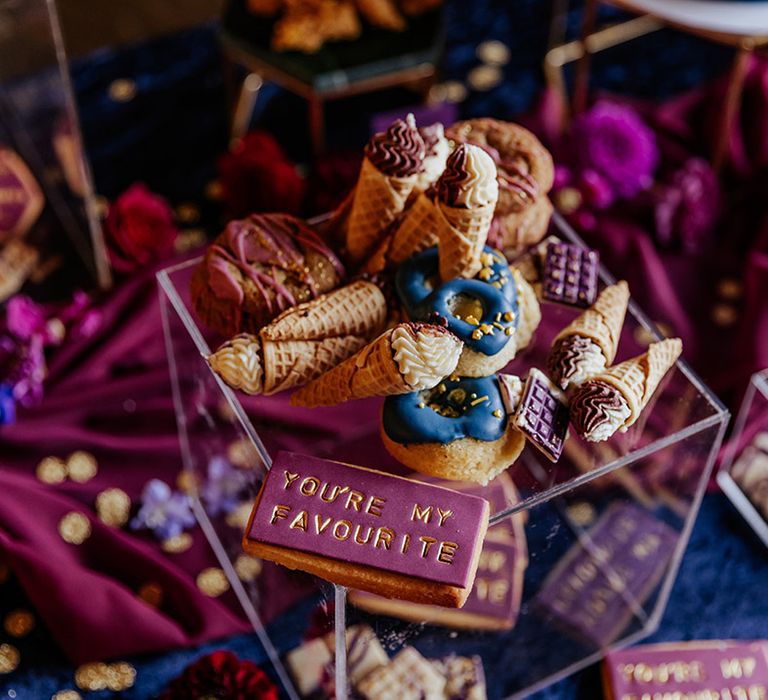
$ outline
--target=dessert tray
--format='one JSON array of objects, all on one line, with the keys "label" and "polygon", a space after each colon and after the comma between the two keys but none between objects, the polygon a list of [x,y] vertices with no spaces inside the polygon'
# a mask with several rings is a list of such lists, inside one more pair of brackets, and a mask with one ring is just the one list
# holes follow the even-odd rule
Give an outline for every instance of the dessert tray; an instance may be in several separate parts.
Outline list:
[{"label": "dessert tray", "polygon": [[[192,494],[196,515],[232,586],[223,600],[244,610],[272,663],[272,672],[285,697],[409,697],[407,687],[412,681],[429,697],[475,697],[512,698],[521,697],[600,659],[609,650],[638,641],[653,632],[661,620],[728,418],[727,410],[682,359],[665,376],[637,422],[604,442],[588,443],[571,434],[558,461],[553,462],[528,443],[514,465],[485,486],[454,481],[443,485],[487,499],[491,514],[473,589],[462,610],[390,600],[332,584],[242,553],[241,540],[259,487],[279,450],[295,452],[429,481],[434,478],[411,474],[387,453],[379,436],[382,398],[369,398],[315,410],[290,405],[288,392],[271,396],[247,396],[233,391],[211,369],[206,359],[225,339],[197,323],[190,297],[190,281],[200,259],[192,259],[158,273],[164,326],[186,482]],[[531,367],[544,367],[554,337],[577,316],[581,309],[542,303],[542,322],[529,345],[505,370],[521,376]],[[630,300],[618,352],[621,359],[637,355],[662,336],[641,309]],[[555,213],[549,233],[570,244],[584,245],[571,228]],[[231,503],[205,497],[210,489],[231,490]],[[599,268],[600,287],[616,282],[608,271]]]}]

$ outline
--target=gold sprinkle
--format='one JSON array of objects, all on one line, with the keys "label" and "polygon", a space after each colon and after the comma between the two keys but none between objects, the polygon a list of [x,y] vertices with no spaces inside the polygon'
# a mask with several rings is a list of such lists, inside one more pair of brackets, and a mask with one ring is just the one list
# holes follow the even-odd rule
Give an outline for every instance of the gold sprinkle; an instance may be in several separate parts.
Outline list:
[{"label": "gold sprinkle", "polygon": [[506,327],[505,330],[505,334],[509,336],[514,332],[514,329],[511,327]]},{"label": "gold sprinkle", "polygon": [[80,512],[72,511],[67,514],[60,520],[58,528],[60,535],[65,542],[72,544],[79,545],[86,541],[91,534],[91,526],[90,522],[86,516]]},{"label": "gold sprinkle", "polygon": [[186,202],[178,205],[175,210],[176,217],[181,222],[187,224],[194,224],[200,219],[200,213],[198,208],[194,203]]},{"label": "gold sprinkle", "polygon": [[0,585],[8,581],[11,573],[8,565],[4,563],[0,563]]},{"label": "gold sprinkle", "polygon": [[429,408],[439,413],[442,407],[438,404],[433,402],[429,404]]},{"label": "gold sprinkle", "polygon": [[247,438],[242,438],[231,443],[227,449],[227,458],[234,466],[243,469],[251,469],[259,466],[261,462],[258,451],[251,441]]},{"label": "gold sprinkle", "polygon": [[497,409],[493,411],[492,415],[498,419],[501,419],[503,416],[503,414],[501,410],[499,409]]},{"label": "gold sprinkle", "polygon": [[157,583],[153,582],[149,582],[140,587],[137,593],[138,598],[152,607],[157,608],[161,605],[163,598],[163,588]]},{"label": "gold sprinkle", "polygon": [[66,467],[69,478],[79,483],[84,483],[93,478],[96,474],[98,469],[96,458],[90,453],[82,450],[74,452],[67,458]]},{"label": "gold sprinkle", "polygon": [[458,374],[454,373],[455,374],[450,375],[450,380],[456,382],[457,380],[458,382],[460,378]]},{"label": "gold sprinkle", "polygon": [[427,405],[423,401],[418,403],[418,408],[422,409]]},{"label": "gold sprinkle", "polygon": [[446,384],[442,383],[438,385],[437,390],[438,393],[445,393],[447,390]]},{"label": "gold sprinkle", "polygon": [[217,597],[226,592],[229,588],[229,583],[222,569],[215,567],[211,567],[203,570],[196,578],[196,583],[201,592],[210,597]]},{"label": "gold sprinkle", "polygon": [[471,325],[479,325],[479,320],[473,315],[471,314],[466,317],[465,321]]},{"label": "gold sprinkle", "polygon": [[735,307],[727,304],[716,304],[712,310],[712,320],[716,325],[724,327],[733,325],[738,319],[738,312]]},{"label": "gold sprinkle", "polygon": [[724,298],[731,301],[739,299],[743,294],[743,285],[740,280],[733,278],[724,278],[718,283],[717,288],[718,294]]},{"label": "gold sprinkle", "polygon": [[123,103],[131,101],[135,97],[137,90],[136,83],[130,79],[116,79],[110,85],[108,91],[109,96],[113,101]]},{"label": "gold sprinkle", "polygon": [[497,321],[494,321],[493,324],[494,327],[500,330],[505,330],[505,328],[502,324]]},{"label": "gold sprinkle", "polygon": [[596,518],[596,512],[594,506],[588,502],[585,501],[572,504],[567,509],[568,516],[575,525],[585,526],[592,524]]},{"label": "gold sprinkle", "polygon": [[500,321],[502,316],[501,312],[497,312],[495,315],[495,319],[494,317],[495,322],[499,322]]},{"label": "gold sprinkle", "polygon": [[474,392],[473,391],[470,395],[470,398],[473,399],[477,398],[477,394]]},{"label": "gold sprinkle", "polygon": [[510,311],[506,311],[508,312],[504,312],[503,317],[505,321],[512,322],[514,319],[514,313]]},{"label": "gold sprinkle", "polygon": [[128,521],[130,516],[131,502],[130,498],[122,489],[116,488],[108,488],[97,495],[95,502],[95,508],[99,519],[107,525],[118,528],[124,526]]},{"label": "gold sprinkle", "polygon": [[493,334],[493,327],[488,324],[484,323],[479,326],[479,330],[484,334]]},{"label": "gold sprinkle", "polygon": [[13,637],[19,638],[27,635],[34,629],[35,623],[34,617],[30,611],[22,609],[18,609],[11,612],[5,617],[4,626],[6,633]]},{"label": "gold sprinkle", "polygon": [[449,401],[456,403],[461,404],[465,401],[466,397],[466,391],[461,388],[456,388],[451,391],[447,397]]},{"label": "gold sprinkle", "polygon": [[494,261],[494,257],[492,254],[483,252],[480,256],[480,261],[483,266],[487,268],[491,267]]},{"label": "gold sprinkle", "polygon": [[177,476],[176,482],[177,486],[183,493],[190,494],[194,493],[196,490],[196,477],[191,471],[183,470]]},{"label": "gold sprinkle", "polygon": [[489,267],[483,267],[478,274],[478,277],[482,280],[486,281],[493,276],[493,270]]},{"label": "gold sprinkle", "polygon": [[470,405],[474,406],[489,400],[489,397],[486,395],[483,396],[475,399],[470,402]]},{"label": "gold sprinkle", "polygon": [[101,662],[94,662],[84,664],[77,668],[74,676],[76,685],[82,690],[95,691],[103,690],[107,688],[106,676],[108,668],[106,664]]},{"label": "gold sprinkle", "polygon": [[56,457],[46,457],[39,462],[36,469],[36,477],[42,482],[48,484],[57,484],[61,483],[66,479],[67,473],[66,467],[63,461]]},{"label": "gold sprinkle", "polygon": [[493,286],[498,289],[501,289],[503,285],[502,284],[500,281],[496,280],[491,283],[492,285]]},{"label": "gold sprinkle", "polygon": [[20,654],[17,648],[9,644],[5,643],[0,645],[0,674],[8,674],[16,670],[20,662]]},{"label": "gold sprinkle", "polygon": [[161,545],[164,552],[171,553],[182,553],[188,550],[193,545],[193,536],[189,533],[182,533],[171,538],[164,540]]},{"label": "gold sprinkle", "polygon": [[481,339],[483,335],[480,329],[475,329],[472,333],[472,338],[476,340],[480,340]]},{"label": "gold sprinkle", "polygon": [[259,576],[262,570],[262,560],[258,558],[243,554],[238,557],[234,564],[235,571],[239,579],[245,582],[252,582]]},{"label": "gold sprinkle", "polygon": [[70,689],[66,689],[56,692],[51,698],[51,700],[82,700],[82,696],[77,691]]},{"label": "gold sprinkle", "polygon": [[226,516],[226,523],[231,527],[243,530],[246,528],[252,509],[252,502],[243,502],[236,507],[233,511]]}]

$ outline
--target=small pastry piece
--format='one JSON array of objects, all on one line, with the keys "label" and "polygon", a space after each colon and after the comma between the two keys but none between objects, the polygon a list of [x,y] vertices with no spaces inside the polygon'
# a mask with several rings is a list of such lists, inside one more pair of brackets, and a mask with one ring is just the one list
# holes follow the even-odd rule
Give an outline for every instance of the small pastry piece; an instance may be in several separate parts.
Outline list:
[{"label": "small pastry piece", "polygon": [[261,331],[260,337],[244,334],[237,336],[223,345],[208,358],[209,365],[227,384],[248,394],[269,394],[303,385],[339,364],[359,350],[384,327],[387,316],[387,305],[384,295],[374,283],[360,280],[313,300],[287,310]]},{"label": "small pastry piece", "polygon": [[559,333],[555,338],[547,360],[549,374],[554,383],[562,390],[567,390],[570,386],[577,387],[592,376],[601,372],[613,362],[617,350],[629,298],[629,289],[626,281],[620,281],[603,289],[594,304]]},{"label": "small pastry piece", "polygon": [[366,700],[445,700],[446,678],[412,646],[406,646],[394,657],[390,663],[375,670],[363,679],[357,686],[358,693]]},{"label": "small pastry piece", "polygon": [[210,329],[229,337],[242,332],[254,334],[284,310],[335,288],[344,277],[343,266],[321,238],[299,218],[281,214],[250,215],[247,219],[230,222],[223,233],[209,247],[203,260],[194,272],[191,282],[192,301],[197,315]]},{"label": "small pastry piece", "polygon": [[383,408],[381,434],[384,445],[388,452],[403,464],[416,471],[441,478],[485,484],[506,469],[517,459],[525,444],[524,435],[515,429],[509,415],[514,412],[521,390],[521,381],[510,374],[479,378],[447,378],[435,388],[387,398]]},{"label": "small pastry piece", "polygon": [[291,398],[291,405],[310,407],[330,405],[367,397],[400,394],[433,387],[455,370],[461,352],[462,344],[455,336],[442,327],[419,323],[402,323],[387,331],[351,357],[298,391]]},{"label": "small pastry piece", "polygon": [[492,157],[496,165],[499,183],[499,196],[494,215],[494,225],[489,239],[494,246],[511,251],[518,251],[541,240],[547,230],[552,207],[547,195],[554,182],[554,167],[551,155],[532,132],[516,124],[488,118],[481,118],[456,123],[447,130],[447,137],[456,143],[471,143],[480,146]]},{"label": "small pastry piece", "polygon": [[578,388],[571,399],[571,419],[578,433],[588,441],[597,442],[609,439],[617,430],[625,432],[638,418],[662,379],[678,358],[682,350],[682,342],[678,337],[650,344],[646,353],[611,367],[589,379]]},{"label": "small pastry piece", "polygon": [[405,29],[406,25],[405,19],[403,18],[393,0],[355,0],[355,1],[360,12],[370,24],[377,27],[393,31],[401,31]]},{"label": "small pastry piece", "polygon": [[585,308],[594,303],[597,294],[599,262],[599,252],[585,248],[580,245],[551,241],[547,246],[543,263],[543,270],[541,284],[541,299],[546,301]]},{"label": "small pastry piece", "polygon": [[360,36],[361,30],[360,20],[353,3],[345,0],[322,0],[318,9],[318,30],[325,41],[354,40]]},{"label": "small pastry piece", "polygon": [[359,178],[354,193],[347,223],[346,242],[348,254],[351,260],[360,262],[370,255],[384,237],[389,226],[400,215],[422,169],[425,153],[424,142],[417,129],[412,114],[404,120],[396,120],[385,132],[376,134],[367,144]]},{"label": "small pastry piece", "polygon": [[568,429],[569,413],[563,396],[544,374],[535,368],[531,368],[528,373],[521,399],[517,407],[514,419],[515,426],[552,462],[556,462],[562,453]]},{"label": "small pastry piece", "polygon": [[302,698],[307,697],[320,690],[323,682],[332,667],[334,657],[333,646],[328,644],[326,637],[317,637],[306,642],[286,655],[286,665],[293,679],[299,694]]},{"label": "small pastry piece", "polygon": [[304,9],[298,10],[289,9],[274,25],[271,41],[271,47],[276,51],[298,51],[303,53],[312,54],[320,50],[324,42],[324,38],[320,31],[318,13]]},{"label": "small pastry piece", "polygon": [[45,203],[45,199],[39,186],[26,164],[15,152],[9,149],[0,147],[0,241],[26,234],[39,217]]},{"label": "small pastry piece", "polygon": [[481,657],[477,656],[466,657],[453,654],[438,660],[432,660],[432,665],[446,678],[445,697],[449,700],[487,700],[485,675]]},{"label": "small pastry piece", "polygon": [[470,278],[476,275],[482,267],[480,257],[486,242],[498,195],[498,186],[496,178],[496,169],[492,159],[479,146],[461,145],[448,158],[445,169],[435,185],[438,220],[439,277],[446,282],[458,277]]}]

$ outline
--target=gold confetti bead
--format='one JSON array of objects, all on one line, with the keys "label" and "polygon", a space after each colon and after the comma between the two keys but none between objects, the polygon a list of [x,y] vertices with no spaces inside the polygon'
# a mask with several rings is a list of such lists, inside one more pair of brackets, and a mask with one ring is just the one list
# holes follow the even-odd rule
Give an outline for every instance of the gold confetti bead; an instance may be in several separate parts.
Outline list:
[{"label": "gold confetti bead", "polygon": [[245,582],[253,582],[261,573],[263,566],[262,560],[258,558],[243,554],[238,557],[234,564],[235,571],[239,579]]},{"label": "gold confetti bead", "polygon": [[193,538],[191,534],[187,533],[183,533],[165,540],[162,542],[161,547],[166,553],[182,553],[188,550],[193,545]]},{"label": "gold confetti bead", "polygon": [[194,203],[189,202],[185,202],[178,205],[175,210],[176,217],[181,222],[187,224],[193,224],[200,220],[200,212],[198,208]]},{"label": "gold confetti bead", "polygon": [[72,544],[79,545],[86,541],[91,533],[91,526],[90,522],[86,516],[80,512],[72,511],[64,516],[60,521],[58,526],[59,534],[65,542]]},{"label": "gold confetti bead", "polygon": [[84,664],[77,668],[75,672],[75,682],[78,688],[89,691],[97,691],[107,689],[107,674],[108,668],[106,664],[102,662],[93,662]]},{"label": "gold confetti bead", "polygon": [[217,597],[226,592],[229,588],[229,583],[223,571],[217,567],[211,567],[203,570],[197,577],[196,582],[197,586],[201,592],[210,597]]},{"label": "gold confetti bead", "polygon": [[36,469],[36,477],[42,482],[48,484],[58,484],[65,481],[67,474],[65,463],[60,458],[52,457],[46,457],[39,462]]},{"label": "gold confetti bead", "polygon": [[109,96],[113,101],[122,103],[131,101],[135,96],[137,92],[137,87],[135,82],[130,79],[117,79],[110,84],[108,91]]},{"label": "gold confetti bead", "polygon": [[261,461],[258,453],[252,442],[246,438],[242,438],[231,443],[227,450],[227,457],[233,466],[243,469],[252,469],[259,465]]},{"label": "gold confetti bead", "polygon": [[80,450],[72,453],[68,458],[66,464],[67,473],[70,479],[79,483],[85,483],[94,477],[98,470],[96,458],[90,453],[85,451]]},{"label": "gold confetti bead", "polygon": [[582,205],[582,194],[575,188],[567,187],[560,190],[554,195],[553,200],[556,207],[560,212],[567,214],[575,212]]},{"label": "gold confetti bead", "polygon": [[204,193],[207,198],[214,201],[218,201],[222,198],[223,190],[221,183],[215,180],[208,183],[205,187]]},{"label": "gold confetti bead", "polygon": [[82,700],[82,696],[77,691],[70,689],[65,689],[57,692],[51,697],[51,700]]},{"label": "gold confetti bead", "polygon": [[247,525],[252,509],[252,502],[243,502],[236,507],[233,511],[226,516],[226,522],[229,526],[237,529],[244,530]]},{"label": "gold confetti bead", "polygon": [[197,489],[196,476],[190,471],[184,470],[178,474],[176,481],[177,486],[184,494],[194,494]]},{"label": "gold confetti bead", "polygon": [[497,86],[503,79],[502,71],[498,67],[489,65],[481,65],[471,70],[467,77],[467,81],[471,88],[477,91],[487,91]]},{"label": "gold confetti bead", "polygon": [[156,608],[162,604],[163,596],[163,589],[158,583],[150,582],[141,586],[136,595],[143,601],[149,605]]},{"label": "gold confetti bead", "polygon": [[34,616],[27,610],[19,609],[11,612],[5,617],[4,626],[6,633],[13,637],[19,638],[27,635],[34,629],[35,623]]},{"label": "gold confetti bead", "polygon": [[0,674],[8,674],[16,670],[20,662],[20,654],[17,648],[9,644],[5,643],[0,645]]},{"label": "gold confetti bead", "polygon": [[738,300],[743,294],[743,284],[740,280],[733,278],[724,278],[717,284],[717,290],[719,295],[728,300]]},{"label": "gold confetti bead", "polygon": [[136,676],[136,670],[132,665],[126,662],[119,662],[107,665],[106,676],[106,687],[110,690],[116,692],[120,692],[130,688],[134,685]]},{"label": "gold confetti bead", "polygon": [[712,309],[712,319],[715,324],[722,327],[730,326],[736,323],[738,319],[738,312],[736,308],[728,304],[717,304]]},{"label": "gold confetti bead", "polygon": [[95,506],[97,514],[100,520],[109,526],[116,527],[123,527],[128,521],[130,516],[131,502],[130,498],[122,489],[116,488],[109,488],[98,494],[95,501]]},{"label": "gold confetti bead", "polygon": [[573,523],[580,526],[587,526],[593,523],[596,517],[596,512],[594,506],[587,502],[579,502],[571,505],[567,508],[568,515]]},{"label": "gold confetti bead", "polygon": [[507,64],[510,59],[510,49],[502,42],[495,40],[488,40],[479,44],[476,50],[476,55],[480,60],[489,65],[501,66]]},{"label": "gold confetti bead", "polygon": [[497,409],[493,411],[493,415],[498,419],[501,419],[503,416],[503,414],[501,410],[499,409]]}]

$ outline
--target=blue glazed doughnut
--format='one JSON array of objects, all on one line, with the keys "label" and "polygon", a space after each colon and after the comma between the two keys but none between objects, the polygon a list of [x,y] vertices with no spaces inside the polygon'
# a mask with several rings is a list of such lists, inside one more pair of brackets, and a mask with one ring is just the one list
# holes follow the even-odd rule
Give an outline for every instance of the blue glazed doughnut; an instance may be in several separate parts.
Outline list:
[{"label": "blue glazed doughnut", "polygon": [[[463,341],[468,348],[483,355],[494,356],[503,350],[517,327],[519,320],[519,303],[517,286],[507,263],[503,256],[487,246],[483,254],[483,267],[474,279],[459,278],[440,284],[438,270],[438,249],[434,247],[414,256],[400,266],[395,281],[397,293],[409,317],[413,320],[429,321],[436,314],[446,319],[448,329]],[[465,311],[464,315],[458,312],[457,308]]]},{"label": "blue glazed doughnut", "polygon": [[468,437],[487,442],[499,439],[505,432],[507,425],[507,416],[497,377],[493,377],[446,379],[435,389],[387,397],[384,403],[382,419],[384,432],[392,440],[400,444],[447,443]]}]

